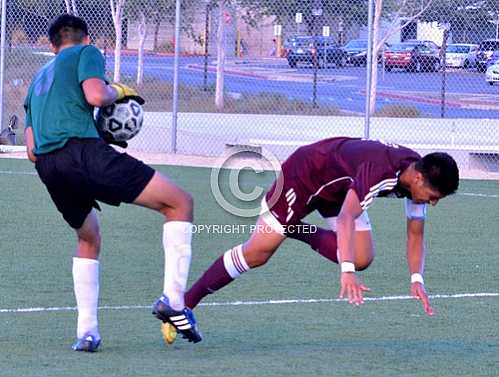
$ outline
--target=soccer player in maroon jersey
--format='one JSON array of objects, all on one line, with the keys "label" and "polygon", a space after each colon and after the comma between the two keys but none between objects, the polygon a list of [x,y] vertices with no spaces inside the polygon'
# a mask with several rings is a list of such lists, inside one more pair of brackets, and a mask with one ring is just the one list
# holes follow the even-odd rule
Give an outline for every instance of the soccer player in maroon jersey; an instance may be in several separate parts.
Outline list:
[{"label": "soccer player in maroon jersey", "polygon": [[[358,305],[363,303],[363,293],[369,289],[359,281],[355,272],[366,269],[374,259],[374,252],[369,219],[366,211],[376,197],[392,195],[406,200],[407,230],[407,257],[411,280],[411,294],[421,300],[426,314],[432,315],[433,311],[424,288],[423,276],[425,251],[424,244],[424,224],[427,204],[436,205],[440,199],[455,192],[458,188],[459,176],[458,168],[453,158],[445,153],[431,153],[422,158],[418,153],[405,147],[376,141],[339,137],[325,140],[299,148],[282,164],[282,172],[262,201],[262,210],[255,230],[248,241],[229,250],[219,257],[185,295],[186,307],[194,308],[202,298],[222,288],[248,270],[264,265],[287,237],[305,242],[322,255],[341,266],[341,284],[340,297],[346,297],[351,304]],[[331,230],[320,229],[314,233],[301,232],[296,229],[304,229],[302,219],[314,210],[318,210],[330,226]]]}]

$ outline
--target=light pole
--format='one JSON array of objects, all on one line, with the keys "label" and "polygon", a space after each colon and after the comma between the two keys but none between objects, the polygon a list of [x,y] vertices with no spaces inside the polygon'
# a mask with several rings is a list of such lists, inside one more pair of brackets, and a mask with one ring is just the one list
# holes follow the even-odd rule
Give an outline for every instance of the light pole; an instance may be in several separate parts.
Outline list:
[{"label": "light pole", "polygon": [[313,44],[313,57],[312,55],[314,69],[313,74],[313,107],[316,108],[318,107],[317,100],[317,85],[318,63],[318,59],[317,36],[317,31],[316,18],[322,16],[323,12],[322,8],[320,6],[316,0],[313,10],[312,8],[312,12]]},{"label": "light pole", "polygon": [[180,38],[181,7],[181,0],[176,0],[175,15],[175,51],[174,60],[173,83],[172,115],[171,145],[171,152],[176,155],[177,149],[177,132],[178,110],[178,99],[179,77],[179,72]]},{"label": "light pole", "polygon": [[343,19],[340,19],[338,23],[338,43],[341,45],[345,44],[344,43],[344,26]]},{"label": "light pole", "polygon": [[203,86],[203,90],[206,91],[208,90],[207,84],[208,76],[208,66],[209,44],[209,23],[210,19],[209,15],[210,11],[210,6],[211,0],[205,0],[206,4],[205,15],[205,32],[204,55],[204,73]]},{"label": "light pole", "polygon": [[366,68],[366,97],[365,108],[364,131],[364,138],[369,140],[370,134],[370,126],[371,112],[370,108],[371,96],[372,70],[372,59],[377,57],[372,57],[373,43],[373,22],[374,4],[374,0],[368,0],[368,41],[367,45]]},{"label": "light pole", "polygon": [[0,132],[3,128],[3,114],[4,104],[3,106],[4,98],[4,92],[5,70],[5,51],[6,45],[5,41],[6,31],[6,20],[7,4],[7,0],[1,0],[1,24],[0,47]]},{"label": "light pole", "polygon": [[443,33],[443,42],[440,51],[440,63],[442,71],[441,92],[441,118],[445,118],[446,110],[446,83],[447,79],[446,70],[446,59],[447,41],[449,36],[450,28],[450,23],[443,23],[442,25],[444,30]]}]

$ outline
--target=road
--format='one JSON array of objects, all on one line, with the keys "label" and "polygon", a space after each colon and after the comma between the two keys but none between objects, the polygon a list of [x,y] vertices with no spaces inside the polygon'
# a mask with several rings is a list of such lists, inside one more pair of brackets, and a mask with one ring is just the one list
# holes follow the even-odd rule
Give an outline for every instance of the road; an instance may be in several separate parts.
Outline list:
[{"label": "road", "polygon": [[[225,91],[232,94],[276,94],[308,102],[312,102],[312,69],[307,67],[290,68],[283,59],[240,60],[226,62]],[[402,71],[384,72],[379,69],[377,109],[388,104],[400,104],[406,106],[417,107],[422,114],[432,117],[441,117],[441,99],[442,73],[410,73]],[[483,73],[456,69],[449,69],[446,76],[446,105],[445,118],[499,118],[499,86],[489,86],[485,82]],[[365,83],[366,77],[365,68],[348,66],[343,68],[329,68],[319,70],[317,89],[319,104],[333,105],[346,112],[362,114],[365,107]],[[180,62],[179,80],[182,85],[203,86],[203,57],[181,57]],[[146,77],[151,77],[163,80],[173,81],[173,58],[162,56],[146,56],[144,69]],[[135,56],[122,56],[122,74],[135,76],[137,61]],[[208,67],[208,85],[213,86],[215,82],[215,62],[210,59]],[[107,57],[107,69],[113,68],[113,57]]]}]

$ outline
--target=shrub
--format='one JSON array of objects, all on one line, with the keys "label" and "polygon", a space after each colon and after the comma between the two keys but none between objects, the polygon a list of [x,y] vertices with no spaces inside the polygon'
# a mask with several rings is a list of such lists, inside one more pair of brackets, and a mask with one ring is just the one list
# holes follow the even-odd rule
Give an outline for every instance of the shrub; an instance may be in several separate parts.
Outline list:
[{"label": "shrub", "polygon": [[393,104],[389,105],[385,105],[379,110],[375,112],[374,117],[384,117],[405,118],[418,118],[422,116],[421,112],[416,106],[406,105]]}]

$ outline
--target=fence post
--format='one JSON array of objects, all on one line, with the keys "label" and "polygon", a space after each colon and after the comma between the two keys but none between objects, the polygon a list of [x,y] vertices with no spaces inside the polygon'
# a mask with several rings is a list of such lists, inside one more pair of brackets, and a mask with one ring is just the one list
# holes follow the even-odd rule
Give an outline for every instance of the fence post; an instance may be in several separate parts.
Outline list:
[{"label": "fence post", "polygon": [[175,45],[174,64],[173,79],[174,77],[173,90],[172,122],[171,139],[171,151],[175,154],[177,150],[177,131],[178,109],[178,83],[179,65],[180,43],[180,6],[181,0],[176,0],[176,6],[175,29]]},{"label": "fence post", "polygon": [[373,0],[368,0],[368,42],[366,67],[367,69],[366,76],[366,93],[365,112],[364,135],[364,139],[369,139],[370,133],[370,109],[371,87],[372,76],[373,42]]},{"label": "fence post", "polygon": [[1,5],[1,17],[0,54],[0,130],[3,130],[4,100],[4,93],[5,71],[5,60],[6,40],[6,14],[7,0],[2,0]]}]

